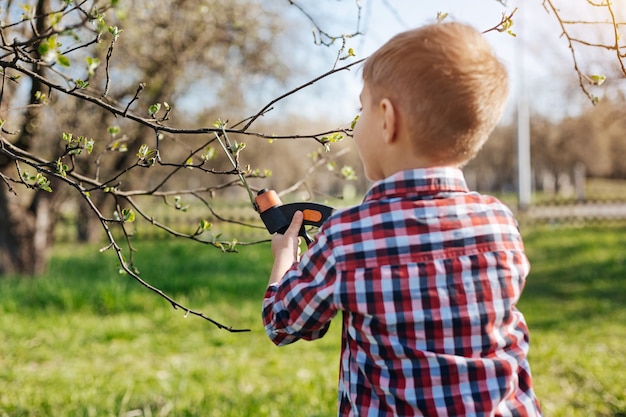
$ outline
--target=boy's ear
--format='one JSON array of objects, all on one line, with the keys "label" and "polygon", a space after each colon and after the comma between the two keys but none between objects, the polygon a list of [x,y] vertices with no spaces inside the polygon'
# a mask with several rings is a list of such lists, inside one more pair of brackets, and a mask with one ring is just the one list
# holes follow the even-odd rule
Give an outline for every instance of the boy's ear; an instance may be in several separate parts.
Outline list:
[{"label": "boy's ear", "polygon": [[389,99],[385,98],[380,101],[380,105],[379,103],[383,123],[382,128],[383,138],[385,143],[389,144],[393,143],[396,139],[397,129],[397,112],[392,102]]}]

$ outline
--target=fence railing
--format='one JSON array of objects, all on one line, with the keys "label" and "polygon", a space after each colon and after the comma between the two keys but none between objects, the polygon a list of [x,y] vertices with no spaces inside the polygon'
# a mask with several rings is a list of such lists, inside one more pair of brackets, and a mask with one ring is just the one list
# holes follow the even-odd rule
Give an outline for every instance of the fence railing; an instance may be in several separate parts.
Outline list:
[{"label": "fence railing", "polygon": [[[522,211],[515,210],[518,219],[522,225],[548,224],[570,226],[622,222],[626,223],[626,201],[594,201],[578,202],[567,201],[561,202],[544,203],[533,205]],[[270,238],[257,214],[248,207],[240,207],[229,208],[228,222],[211,216],[205,218],[213,225],[203,238],[207,239],[218,234],[220,239],[228,241],[235,239],[242,241],[255,241]],[[158,221],[182,233],[193,233],[199,227],[199,219],[191,216],[165,216]],[[77,219],[72,216],[65,216],[58,222],[55,236],[57,242],[73,242],[77,240]],[[163,238],[169,236],[167,232],[152,225],[144,220],[138,220],[133,227],[138,238],[150,240]]]},{"label": "fence railing", "polygon": [[520,222],[532,224],[541,223],[572,225],[591,224],[595,224],[609,222],[619,222],[626,221],[626,201],[593,201],[573,202],[555,202],[533,205],[518,214]]}]

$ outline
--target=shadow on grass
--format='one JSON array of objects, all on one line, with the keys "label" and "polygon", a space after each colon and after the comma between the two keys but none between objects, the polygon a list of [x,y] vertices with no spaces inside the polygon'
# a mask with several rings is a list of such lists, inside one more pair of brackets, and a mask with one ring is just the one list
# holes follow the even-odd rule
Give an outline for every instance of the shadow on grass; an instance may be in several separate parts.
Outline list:
[{"label": "shadow on grass", "polygon": [[[0,311],[30,310],[35,311],[74,311],[87,310],[102,314],[152,310],[164,302],[162,298],[145,288],[130,276],[119,273],[119,263],[112,252],[99,253],[97,246],[67,246],[56,249],[47,274],[36,277],[4,277],[0,279]],[[268,244],[240,248],[238,253],[223,253],[218,249],[191,242],[165,240],[138,244],[134,262],[140,273],[141,278],[183,304],[191,303],[190,307],[210,303],[239,303],[248,301],[261,302],[271,264],[271,252]]]},{"label": "shadow on grass", "polygon": [[[531,272],[520,303],[520,308],[535,328],[542,327],[548,329],[610,318],[626,319],[626,228],[605,228],[563,229],[535,228],[524,235],[528,255],[531,262]],[[135,262],[143,279],[177,300],[191,307],[207,304],[226,303],[235,306],[246,302],[261,303],[272,261],[269,244],[240,247],[238,254],[223,253],[218,249],[192,242],[179,240],[163,240],[138,244]],[[44,310],[51,309],[64,311],[87,310],[102,314],[130,311],[150,311],[163,304],[162,298],[147,290],[129,276],[118,274],[119,263],[112,252],[98,253],[98,246],[58,247],[47,275],[31,279],[7,278],[0,279],[0,310],[11,311],[22,309]]]},{"label": "shadow on grass", "polygon": [[172,241],[146,243],[140,247],[137,256],[137,264],[141,271],[141,275],[151,279],[151,283],[168,293],[185,295],[200,294],[211,299],[217,296],[235,299],[253,299],[260,300],[267,283],[272,260],[271,250],[268,244],[238,247],[238,253],[223,253],[218,249],[197,244]]},{"label": "shadow on grass", "polygon": [[609,315],[621,316],[626,314],[626,228],[601,228],[573,229],[542,229],[534,230],[525,236],[526,248],[531,264],[531,271],[519,306],[532,319],[534,328],[541,327],[550,328],[561,327],[568,322],[576,323],[603,320]]}]

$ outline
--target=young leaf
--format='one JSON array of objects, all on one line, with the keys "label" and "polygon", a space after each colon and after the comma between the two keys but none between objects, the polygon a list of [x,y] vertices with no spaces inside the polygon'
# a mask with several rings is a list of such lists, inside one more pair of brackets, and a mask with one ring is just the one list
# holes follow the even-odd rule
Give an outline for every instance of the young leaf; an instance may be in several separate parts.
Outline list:
[{"label": "young leaf", "polygon": [[46,94],[41,92],[42,91],[37,91],[35,94],[35,99],[43,104],[47,104],[48,103],[47,96]]},{"label": "young leaf", "polygon": [[207,231],[211,229],[213,224],[203,218],[200,222],[200,228],[205,231]]},{"label": "young leaf", "polygon": [[209,146],[201,156],[202,160],[207,161],[208,161],[215,158],[216,156],[216,151],[213,147]]},{"label": "young leaf", "polygon": [[120,34],[123,30],[121,30],[116,26],[110,26],[108,29],[109,33],[116,39],[118,38]]},{"label": "young leaf", "polygon": [[67,172],[68,166],[62,162],[61,158],[58,158],[56,162],[56,169],[57,173],[61,175],[64,178],[68,177],[67,176]]},{"label": "young leaf", "polygon": [[56,59],[59,64],[65,67],[70,67],[70,60],[64,55],[57,55],[57,57]]},{"label": "young leaf", "polygon": [[345,165],[347,166],[342,167],[341,172],[341,173],[345,180],[356,180],[357,176],[355,170],[350,166]]},{"label": "young leaf", "polygon": [[174,201],[174,205],[176,209],[182,211],[182,212],[186,212],[188,210],[189,206],[190,205],[184,204],[183,205],[182,198],[179,196],[175,196]]},{"label": "young leaf", "polygon": [[595,85],[599,86],[603,84],[606,80],[606,76],[604,75],[598,74],[594,74],[589,77],[591,81],[592,84]]},{"label": "young leaf", "polygon": [[360,115],[356,115],[352,122],[351,121],[350,129],[353,130],[354,130],[355,127],[359,119]]},{"label": "young leaf", "polygon": [[95,73],[96,67],[97,69],[100,64],[100,60],[98,58],[90,57],[86,57],[87,66],[87,70],[88,74],[91,78]]},{"label": "young leaf", "polygon": [[52,192],[52,190],[50,186],[50,181],[40,173],[37,173],[35,177],[34,176],[35,185],[40,189],[48,192]]},{"label": "young leaf", "polygon": [[121,132],[121,128],[118,126],[112,126],[108,127],[108,133],[113,137],[117,135]]},{"label": "young leaf", "polygon": [[154,117],[159,111],[161,107],[161,105],[160,103],[156,103],[149,106],[148,111],[149,115],[152,117]]},{"label": "young leaf", "polygon": [[133,209],[123,209],[122,212],[122,219],[124,222],[128,222],[131,223],[135,221],[135,213]]},{"label": "young leaf", "polygon": [[76,79],[75,82],[76,87],[80,89],[84,89],[88,88],[89,84],[90,83],[81,79]]},{"label": "young leaf", "polygon": [[88,154],[91,154],[93,151],[94,146],[95,142],[94,139],[90,138],[91,139],[84,138],[84,147],[87,151]]},{"label": "young leaf", "polygon": [[138,157],[141,159],[144,159],[150,155],[150,150],[147,144],[142,144],[139,149],[136,155]]},{"label": "young leaf", "polygon": [[128,150],[127,145],[128,144],[118,141],[116,141],[110,145],[110,148],[112,151],[125,152]]}]

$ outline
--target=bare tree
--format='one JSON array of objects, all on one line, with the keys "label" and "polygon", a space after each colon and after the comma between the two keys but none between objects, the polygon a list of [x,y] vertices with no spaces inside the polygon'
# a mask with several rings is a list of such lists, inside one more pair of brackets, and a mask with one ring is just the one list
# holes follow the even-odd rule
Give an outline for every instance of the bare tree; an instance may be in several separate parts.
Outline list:
[{"label": "bare tree", "polygon": [[[206,316],[183,306],[139,277],[133,261],[133,223],[141,218],[175,236],[183,237],[227,251],[251,242],[222,241],[206,219],[200,217],[193,231],[174,230],[149,211],[156,205],[145,202],[147,198],[163,201],[171,210],[185,211],[184,198],[192,199],[218,218],[212,204],[213,196],[240,185],[240,179],[263,177],[265,173],[246,164],[241,156],[245,145],[239,137],[257,137],[267,139],[311,139],[326,148],[349,132],[326,131],[313,134],[280,136],[251,129],[276,102],[316,81],[311,81],[272,101],[247,117],[241,115],[244,96],[255,78],[281,80],[287,72],[280,60],[275,38],[281,26],[277,15],[262,10],[259,2],[206,0],[202,1],[132,2],[125,11],[117,2],[37,0],[36,6],[16,6],[10,1],[3,10],[5,23],[0,28],[2,81],[0,92],[2,134],[0,138],[0,267],[2,273],[36,274],[45,270],[55,220],[70,191],[77,195],[107,236],[108,244],[102,249],[116,251],[122,270],[187,314],[195,314],[223,328],[227,328]],[[195,114],[203,123],[194,128],[182,127],[197,122],[175,112],[178,100],[192,93],[206,95],[206,106]],[[177,9],[175,14],[162,14],[167,7]],[[319,78],[348,68],[335,68]]]},{"label": "bare tree", "polygon": [[[295,8],[314,26],[314,42],[337,47],[336,59],[331,69],[267,102],[255,110],[245,107],[245,99],[254,83],[279,82],[288,74],[276,35],[282,28],[279,14],[252,0],[166,0],[122,2],[115,0],[35,0],[32,5],[18,5],[9,0],[3,7],[0,28],[0,125],[0,274],[35,274],[45,270],[56,219],[71,195],[78,196],[85,217],[97,222],[108,240],[103,250],[115,250],[123,271],[188,314],[200,316],[222,328],[228,328],[203,314],[183,306],[141,278],[133,261],[133,225],[140,219],[171,234],[227,251],[236,250],[236,246],[257,243],[222,240],[205,218],[199,218],[193,231],[175,230],[153,213],[155,199],[173,211],[184,211],[191,201],[216,217],[224,218],[214,207],[213,198],[226,192],[242,192],[240,183],[267,176],[262,167],[253,166],[246,157],[245,138],[310,140],[324,150],[352,133],[349,121],[342,127],[295,135],[263,130],[259,120],[279,102],[325,78],[357,65],[347,40],[360,34],[360,3],[355,0],[356,28],[345,34],[332,34],[324,30],[304,3],[287,0],[284,6]],[[489,30],[511,32],[512,14],[506,14]],[[203,103],[198,109],[180,113],[183,99],[191,95]],[[310,163],[311,169],[327,164],[328,155],[321,152]],[[304,184],[300,177],[285,189],[292,190]],[[347,169],[344,178],[353,174]],[[312,172],[308,167],[301,175]]]},{"label": "bare tree", "polygon": [[[542,4],[546,11],[555,17],[560,29],[560,36],[565,39],[571,55],[573,68],[578,78],[579,85],[584,94],[595,104],[599,99],[592,91],[590,87],[604,84],[608,76],[617,76],[626,77],[626,66],[624,62],[626,47],[621,35],[621,29],[625,24],[623,10],[617,7],[613,2],[606,0],[593,1],[587,0],[560,2],[556,0],[543,0]],[[605,51],[608,57],[599,68],[592,62],[583,62],[580,57],[588,49]],[[578,17],[582,10],[583,18]]]}]

